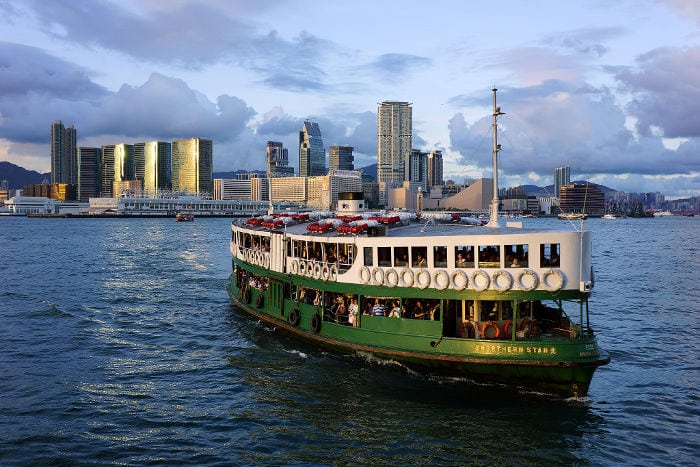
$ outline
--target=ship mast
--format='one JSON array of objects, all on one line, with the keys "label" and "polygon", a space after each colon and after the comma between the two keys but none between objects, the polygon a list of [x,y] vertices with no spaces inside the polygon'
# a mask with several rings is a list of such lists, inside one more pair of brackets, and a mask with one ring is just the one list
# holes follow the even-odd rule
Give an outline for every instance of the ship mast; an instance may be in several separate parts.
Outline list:
[{"label": "ship mast", "polygon": [[504,114],[498,106],[497,108],[496,97],[497,88],[492,88],[493,94],[493,175],[493,198],[490,207],[490,220],[486,226],[496,228],[500,227],[498,215],[499,202],[498,193],[498,167],[497,163],[498,153],[500,151],[501,147],[497,139],[497,117]]}]

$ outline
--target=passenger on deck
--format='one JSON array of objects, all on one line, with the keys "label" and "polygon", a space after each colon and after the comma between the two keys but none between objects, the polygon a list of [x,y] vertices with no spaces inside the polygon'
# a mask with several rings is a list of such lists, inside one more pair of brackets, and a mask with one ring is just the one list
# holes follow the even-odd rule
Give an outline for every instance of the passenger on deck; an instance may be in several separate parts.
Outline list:
[{"label": "passenger on deck", "polygon": [[348,323],[356,328],[358,326],[358,322],[357,318],[359,309],[357,299],[353,297],[350,301],[348,308]]},{"label": "passenger on deck", "polygon": [[512,262],[510,265],[510,267],[514,267],[515,268],[520,267],[519,259],[517,257],[513,257]]},{"label": "passenger on deck", "polygon": [[458,253],[457,256],[456,263],[456,267],[460,268],[464,268],[467,267],[467,263],[462,253]]},{"label": "passenger on deck", "polygon": [[414,266],[417,267],[421,268],[426,266],[426,261],[421,254],[418,254],[415,261],[413,262],[415,263]]},{"label": "passenger on deck", "polygon": [[397,301],[393,301],[392,306],[392,308],[389,314],[390,319],[391,318],[400,318],[401,316],[401,310],[399,306]]},{"label": "passenger on deck", "polygon": [[385,316],[385,306],[380,303],[379,298],[375,298],[375,302],[373,307],[372,308],[372,314],[375,316]]}]

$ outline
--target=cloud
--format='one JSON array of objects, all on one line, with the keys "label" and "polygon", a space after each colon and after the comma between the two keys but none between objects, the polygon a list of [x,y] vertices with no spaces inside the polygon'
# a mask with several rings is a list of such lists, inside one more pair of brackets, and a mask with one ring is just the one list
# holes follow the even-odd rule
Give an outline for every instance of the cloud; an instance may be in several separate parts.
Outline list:
[{"label": "cloud", "polygon": [[700,115],[697,111],[697,104],[700,100],[700,47],[680,48],[662,48],[651,51],[638,58],[636,69],[627,68],[617,72],[616,79],[635,97],[629,107],[630,114],[637,118],[637,129],[643,135],[652,135],[656,128],[660,129],[665,137],[671,138],[680,137],[700,137]]},{"label": "cloud", "polygon": [[[503,89],[499,93],[499,103],[506,115],[499,117],[499,141],[502,145],[499,168],[507,176],[529,177],[528,173],[532,171],[542,174],[551,174],[556,166],[570,165],[573,174],[628,174],[649,175],[686,173],[698,168],[692,153],[698,149],[695,140],[687,142],[674,151],[666,149],[658,137],[636,137],[625,125],[625,112],[615,101],[612,91],[606,88],[580,87],[557,81],[548,81],[539,86]],[[469,124],[461,113],[454,116],[449,123],[451,149],[462,155],[461,164],[489,169],[491,162],[491,133],[492,117],[488,116]],[[463,100],[470,100],[484,103],[482,99],[459,96]]]},{"label": "cloud", "polygon": [[369,64],[370,68],[384,76],[392,82],[394,82],[398,79],[405,79],[405,75],[409,74],[419,69],[427,67],[433,62],[429,58],[414,55],[397,53],[388,53],[379,56]]}]

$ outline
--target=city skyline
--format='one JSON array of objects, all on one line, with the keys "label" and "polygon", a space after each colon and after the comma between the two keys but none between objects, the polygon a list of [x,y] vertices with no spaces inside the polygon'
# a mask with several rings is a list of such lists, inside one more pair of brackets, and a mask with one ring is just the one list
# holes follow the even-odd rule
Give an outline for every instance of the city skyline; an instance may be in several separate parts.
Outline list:
[{"label": "city skyline", "polygon": [[[442,152],[445,179],[490,177],[490,87],[499,87],[498,100],[506,115],[499,120],[502,149],[499,176],[503,186],[551,184],[553,167],[570,166],[575,177],[629,192],[661,192],[672,198],[700,195],[699,122],[693,107],[700,93],[697,71],[700,67],[700,3],[681,0],[623,0],[612,5],[591,1],[525,3],[513,1],[478,7],[467,2],[406,3],[400,13],[392,3],[370,3],[332,4],[311,1],[300,4],[237,2],[234,8],[218,1],[180,2],[164,6],[154,2],[89,2],[76,9],[67,1],[44,2],[28,0],[0,4],[0,59],[5,65],[0,71],[0,159],[38,172],[49,172],[51,161],[45,127],[57,119],[76,126],[81,147],[100,147],[114,141],[175,140],[195,133],[215,142],[214,171],[265,169],[265,141],[278,141],[294,149],[303,120],[312,119],[320,124],[326,146],[352,145],[357,168],[377,162],[377,104],[388,99],[413,103],[413,149]],[[362,34],[338,35],[346,23],[355,25]],[[84,28],[109,17],[112,28]],[[386,29],[386,21],[404,26]]]}]

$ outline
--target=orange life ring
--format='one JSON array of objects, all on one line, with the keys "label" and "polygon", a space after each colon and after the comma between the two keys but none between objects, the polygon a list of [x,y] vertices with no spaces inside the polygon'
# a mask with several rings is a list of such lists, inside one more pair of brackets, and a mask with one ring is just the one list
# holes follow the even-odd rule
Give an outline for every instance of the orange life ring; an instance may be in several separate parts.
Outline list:
[{"label": "orange life ring", "polygon": [[[496,339],[500,337],[500,333],[501,333],[500,329],[497,324],[491,321],[487,321],[489,322],[484,323],[481,330],[481,336],[482,338],[491,339]],[[495,334],[492,336],[488,336],[487,337],[486,332],[489,328],[493,328],[495,330]]]},{"label": "orange life ring", "polygon": [[475,329],[473,323],[470,321],[466,321],[462,323],[460,331],[460,336],[463,338],[475,338],[476,336]]},{"label": "orange life ring", "polygon": [[507,339],[511,339],[512,337],[512,324],[513,324],[512,320],[508,320],[504,325],[503,330],[504,338]]}]

